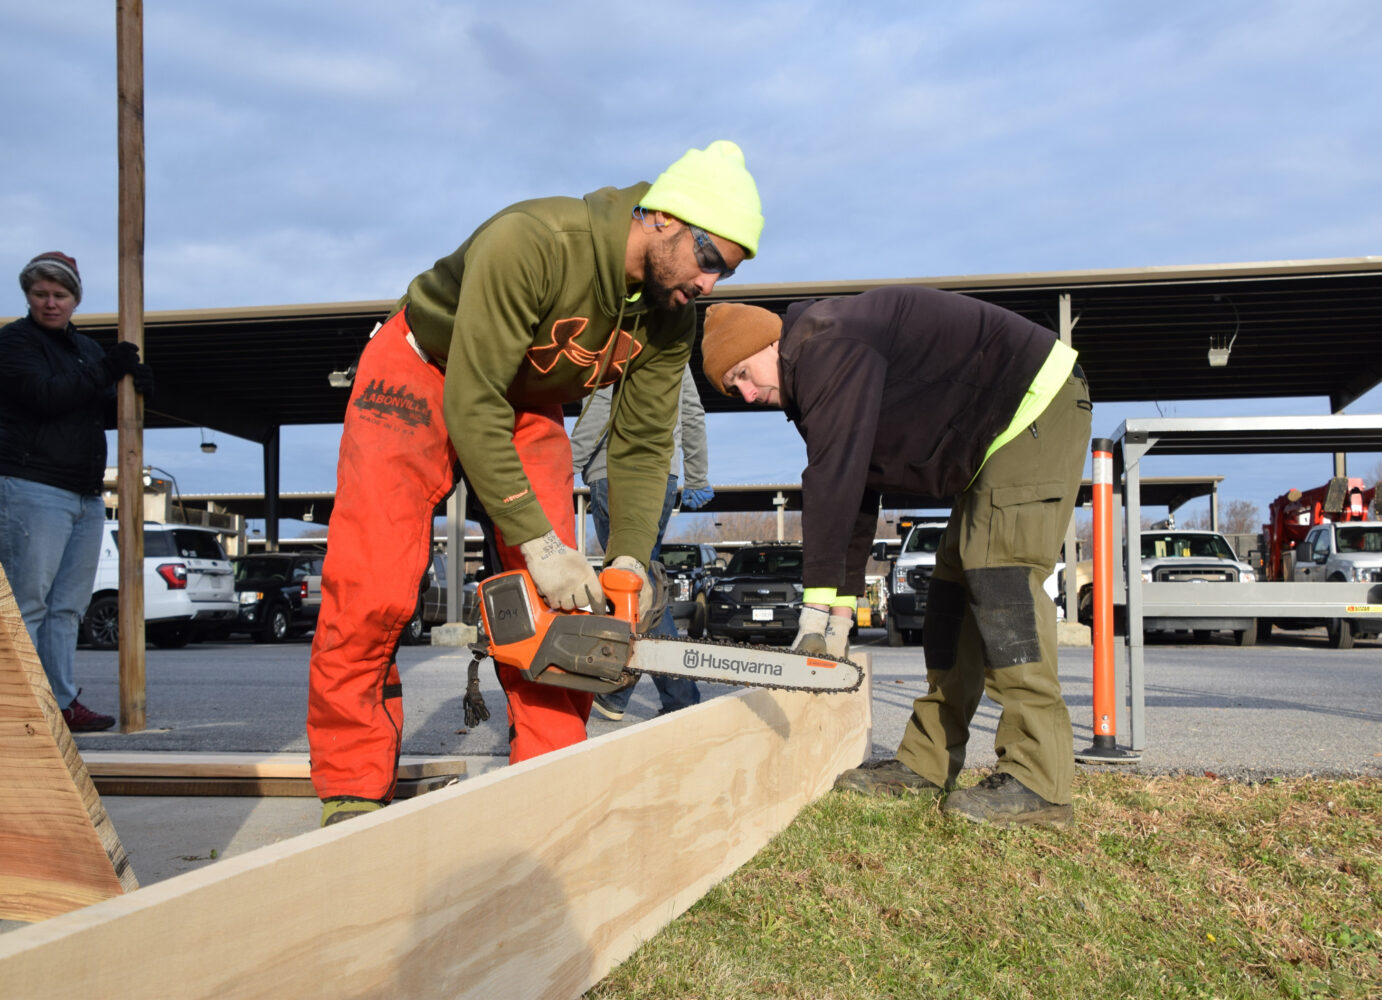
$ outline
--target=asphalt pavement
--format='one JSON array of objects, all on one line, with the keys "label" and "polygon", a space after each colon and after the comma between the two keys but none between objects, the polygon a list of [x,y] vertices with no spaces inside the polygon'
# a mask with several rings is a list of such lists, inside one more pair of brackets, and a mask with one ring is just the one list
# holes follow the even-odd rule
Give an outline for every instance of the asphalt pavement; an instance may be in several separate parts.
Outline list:
[{"label": "asphalt pavement", "polygon": [[[1261,779],[1273,776],[1382,776],[1382,641],[1361,641],[1351,650],[1327,649],[1323,630],[1276,634],[1274,642],[1238,649],[1225,632],[1208,644],[1193,644],[1189,635],[1149,638],[1145,650],[1146,738],[1139,763],[1118,769],[1146,773],[1206,773],[1228,778]],[[78,734],[78,749],[87,751],[305,752],[305,728],[309,639],[275,646],[236,641],[195,644],[180,650],[149,649],[146,669],[147,727],[139,733]],[[107,795],[103,801],[142,885],[148,884],[316,828],[320,806],[314,798],[132,797]],[[464,726],[461,703],[470,653],[463,648],[420,645],[399,649],[405,709],[404,754],[464,756],[471,777],[506,763],[504,703],[491,667],[482,668],[482,687],[492,718],[471,730]],[[874,756],[889,756],[901,737],[914,699],[925,691],[924,659],[920,647],[889,648],[882,630],[865,630],[857,649],[869,652],[873,668]],[[1092,744],[1092,650],[1088,646],[1061,648],[1061,682],[1072,717],[1077,751]],[[116,653],[80,650],[76,670],[84,705],[112,713],[118,704]],[[646,679],[639,683],[623,722],[593,716],[588,731],[592,738],[653,717],[658,709],[654,686]],[[983,768],[995,764],[992,742],[999,708],[985,698],[974,721],[967,764]],[[703,684],[703,697],[716,697],[733,689]]]}]

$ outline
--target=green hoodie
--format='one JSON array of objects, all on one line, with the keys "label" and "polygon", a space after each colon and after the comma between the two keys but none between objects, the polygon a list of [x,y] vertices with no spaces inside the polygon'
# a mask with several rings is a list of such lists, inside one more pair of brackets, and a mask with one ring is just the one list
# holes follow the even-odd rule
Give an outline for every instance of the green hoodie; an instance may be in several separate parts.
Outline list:
[{"label": "green hoodie", "polygon": [[505,209],[481,225],[459,249],[414,279],[401,303],[420,347],[445,363],[444,415],[450,436],[470,484],[508,544],[520,544],[552,529],[532,490],[511,440],[515,408],[568,403],[619,380],[608,451],[612,503],[610,540],[605,559],[628,554],[646,563],[655,540],[672,452],[681,373],[689,359],[695,328],[694,306],[667,311],[648,310],[642,301],[631,302],[623,265],[632,211],[650,185],[643,183],[625,189],[604,188],[580,198],[556,197],[522,202]]}]

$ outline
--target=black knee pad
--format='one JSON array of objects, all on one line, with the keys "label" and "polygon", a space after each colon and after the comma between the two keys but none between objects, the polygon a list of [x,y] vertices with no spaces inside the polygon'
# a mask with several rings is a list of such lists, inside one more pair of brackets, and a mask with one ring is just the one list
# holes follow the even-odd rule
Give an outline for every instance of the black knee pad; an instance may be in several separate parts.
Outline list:
[{"label": "black knee pad", "polygon": [[1040,660],[1036,610],[1029,584],[1029,570],[1021,566],[998,566],[965,571],[965,576],[972,598],[972,608],[985,653],[985,665],[990,668],[1000,668]]},{"label": "black knee pad", "polygon": [[957,652],[959,634],[963,619],[965,603],[964,587],[957,582],[933,577],[930,583],[923,627],[923,648],[927,670],[950,670],[954,665]]}]

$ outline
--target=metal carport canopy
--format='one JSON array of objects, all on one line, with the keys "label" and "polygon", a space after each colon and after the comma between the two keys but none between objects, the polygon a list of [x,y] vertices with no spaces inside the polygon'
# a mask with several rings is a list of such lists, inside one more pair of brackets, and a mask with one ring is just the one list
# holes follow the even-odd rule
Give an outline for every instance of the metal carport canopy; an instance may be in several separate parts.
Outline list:
[{"label": "metal carport canopy", "polygon": [[[1059,329],[1062,296],[1069,296],[1073,345],[1079,350],[1095,402],[1273,397],[1324,397],[1335,411],[1382,382],[1382,257],[883,280],[723,286],[697,302],[698,315],[717,300],[751,302],[780,313],[798,300],[858,293],[890,284],[914,284],[954,290],[1005,306],[1051,328]],[[280,425],[340,423],[348,392],[328,384],[327,374],[351,367],[373,328],[392,309],[392,300],[147,313],[145,320],[145,356],[155,368],[159,390],[146,407],[146,427],[202,426],[256,441],[271,441]],[[709,388],[700,373],[699,338],[692,364],[708,412],[746,411],[752,407]],[[100,342],[115,341],[116,316],[77,314],[76,323]],[[1209,367],[1208,349],[1233,342],[1227,367]]]},{"label": "metal carport canopy", "polygon": [[[713,484],[716,494],[707,505],[695,512],[709,514],[745,511],[772,511],[780,496],[785,510],[801,511],[801,484],[740,484]],[[1215,493],[1223,476],[1189,476],[1185,477],[1143,477],[1141,497],[1144,506],[1165,507],[1172,511],[1191,499]],[[214,508],[250,519],[261,519],[267,516],[267,504],[263,493],[182,493],[178,499],[184,505],[199,509]],[[325,524],[329,522],[334,506],[334,492],[280,492],[279,517]],[[950,500],[886,494],[882,499],[882,510],[949,509]],[[1077,504],[1088,506],[1093,488],[1087,478],[1081,485]],[[585,487],[577,487],[576,495],[589,493]]]}]

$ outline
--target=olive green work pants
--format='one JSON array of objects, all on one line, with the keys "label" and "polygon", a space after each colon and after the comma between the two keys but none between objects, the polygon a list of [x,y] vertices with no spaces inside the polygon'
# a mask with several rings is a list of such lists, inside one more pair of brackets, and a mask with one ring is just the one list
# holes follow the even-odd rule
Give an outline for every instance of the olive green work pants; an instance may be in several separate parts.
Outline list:
[{"label": "olive green work pants", "polygon": [[1054,570],[1076,499],[1090,437],[1092,409],[1083,375],[1073,373],[1043,413],[1027,428],[993,454],[967,489],[957,497],[939,550],[922,630],[929,692],[916,700],[896,758],[937,785],[952,787],[963,766],[972,719],[985,691],[1002,709],[995,736],[997,767],[1052,803],[1070,803],[1073,768],[1073,738],[1069,714],[1059,690],[1055,606],[1042,585]]}]

